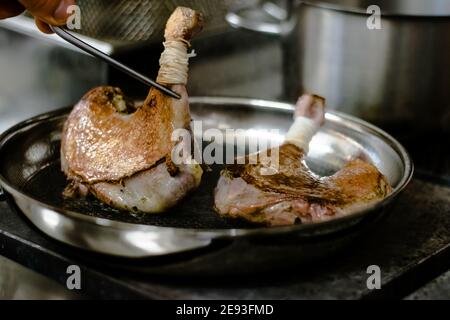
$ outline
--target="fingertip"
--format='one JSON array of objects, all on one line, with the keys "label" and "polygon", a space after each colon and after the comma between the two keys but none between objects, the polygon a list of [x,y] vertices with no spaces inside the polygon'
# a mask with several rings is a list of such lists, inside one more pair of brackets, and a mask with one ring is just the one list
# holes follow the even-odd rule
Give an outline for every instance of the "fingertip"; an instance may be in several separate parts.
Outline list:
[{"label": "fingertip", "polygon": [[55,19],[56,24],[61,25],[66,23],[69,16],[68,9],[71,6],[76,4],[77,3],[73,0],[61,0],[58,6],[54,12],[53,14],[53,18]]},{"label": "fingertip", "polygon": [[[34,16],[47,23],[51,25],[62,25],[66,24],[68,18],[71,12],[67,12],[69,7],[77,3],[75,0],[19,0],[22,5]],[[39,27],[43,27],[44,30],[48,32],[50,28],[47,28],[39,24]]]},{"label": "fingertip", "polygon": [[52,34],[53,32],[47,23],[39,19],[40,18],[35,18],[35,21],[36,25],[41,32],[48,34]]}]

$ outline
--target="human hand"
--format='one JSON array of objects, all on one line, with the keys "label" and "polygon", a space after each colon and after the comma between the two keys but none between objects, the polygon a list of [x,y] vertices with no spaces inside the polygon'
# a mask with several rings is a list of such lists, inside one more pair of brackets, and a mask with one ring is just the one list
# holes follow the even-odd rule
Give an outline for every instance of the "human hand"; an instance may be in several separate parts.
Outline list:
[{"label": "human hand", "polygon": [[44,33],[52,33],[52,32],[48,25],[64,25],[68,17],[67,10],[68,7],[75,4],[75,0],[1,0],[0,5],[0,20],[18,15],[27,9],[35,18],[37,27]]}]

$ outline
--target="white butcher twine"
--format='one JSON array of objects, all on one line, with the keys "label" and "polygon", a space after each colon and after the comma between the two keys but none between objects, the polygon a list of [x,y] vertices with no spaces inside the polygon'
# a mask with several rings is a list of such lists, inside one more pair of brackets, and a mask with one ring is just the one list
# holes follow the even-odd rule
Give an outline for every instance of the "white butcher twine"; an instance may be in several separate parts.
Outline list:
[{"label": "white butcher twine", "polygon": [[309,144],[313,137],[317,132],[319,128],[319,125],[315,123],[312,119],[301,116],[295,118],[294,122],[291,126],[285,138],[285,142],[288,142],[295,145],[304,150],[305,154],[308,153]]},{"label": "white butcher twine", "polygon": [[160,68],[156,82],[167,85],[172,84],[180,84],[187,85],[189,58],[195,56],[194,52],[187,54],[187,46],[189,45],[186,41],[180,40],[174,40],[170,41],[163,42],[165,48],[159,60]]}]

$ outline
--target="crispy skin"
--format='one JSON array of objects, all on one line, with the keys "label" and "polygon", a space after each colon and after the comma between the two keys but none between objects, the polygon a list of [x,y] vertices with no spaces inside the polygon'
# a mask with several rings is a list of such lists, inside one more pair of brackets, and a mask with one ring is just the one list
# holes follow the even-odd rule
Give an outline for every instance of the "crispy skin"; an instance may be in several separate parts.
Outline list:
[{"label": "crispy skin", "polygon": [[292,144],[283,144],[279,149],[279,169],[277,173],[269,175],[261,175],[261,169],[264,168],[266,163],[262,157],[270,157],[272,150],[268,151],[267,155],[259,156],[257,164],[249,164],[248,156],[244,165],[240,164],[235,164],[228,166],[226,170],[234,177],[240,177],[245,181],[266,192],[274,192],[278,193],[287,199],[292,199],[301,197],[309,201],[326,201],[332,203],[344,202],[341,195],[337,190],[330,189],[324,181],[311,174],[301,161],[304,153],[303,150]]},{"label": "crispy skin", "polygon": [[[174,84],[170,88],[180,94],[182,99],[177,100],[167,96],[152,87],[144,103],[133,114],[125,114],[118,111],[115,102],[117,96],[123,96],[121,89],[110,87],[99,87],[88,92],[74,108],[64,126],[61,151],[62,155],[63,169],[69,178],[80,180],[84,183],[91,184],[104,181],[118,181],[141,171],[149,169],[165,158],[170,159],[170,153],[174,144],[171,140],[172,131],[177,128],[189,128],[190,120],[188,98],[184,85]],[[165,33],[167,40],[180,40],[188,43],[192,36],[201,29],[201,16],[193,10],[188,8],[178,7],[168,20]],[[169,164],[172,175],[177,171]]]},{"label": "crispy skin", "polygon": [[384,176],[371,164],[359,159],[348,162],[346,166],[330,177],[319,178],[313,175],[301,162],[303,151],[296,146],[289,144],[285,144],[280,147],[280,167],[278,173],[271,175],[260,175],[260,168],[265,166],[260,162],[256,164],[237,164],[226,167],[219,180],[215,193],[215,207],[219,214],[225,217],[246,220],[253,223],[271,226],[324,221],[334,217],[349,214],[385,197],[393,190]]},{"label": "crispy skin", "polygon": [[341,194],[343,201],[340,205],[351,205],[360,202],[368,202],[386,197],[392,190],[385,176],[372,164],[360,159],[355,159],[346,163],[346,166],[330,177],[323,179],[330,190],[335,190]]},{"label": "crispy skin", "polygon": [[[219,214],[227,218],[242,219],[255,223],[271,226],[324,221],[340,215],[344,215],[361,209],[369,204],[385,197],[393,190],[386,179],[373,164],[357,159],[351,160],[340,170],[331,176],[321,178],[313,174],[303,163],[304,152],[302,148],[287,141],[278,148],[246,157],[245,164],[236,164],[228,165],[222,173],[215,191],[215,208]],[[318,126],[324,123],[323,99],[319,97],[310,95],[305,95],[298,101],[295,116],[311,119]],[[277,172],[269,175],[263,173],[269,168],[271,155],[275,152],[279,154],[279,167]],[[250,157],[256,157],[257,163],[250,162]]]},{"label": "crispy skin", "polygon": [[[390,189],[385,177],[371,164],[359,159],[352,160],[343,168],[330,177],[320,178],[312,174],[302,163],[303,151],[293,144],[284,144],[279,147],[280,165],[278,173],[270,175],[261,175],[261,169],[265,166],[263,161],[259,160],[257,164],[244,164],[234,164],[227,167],[225,173],[235,178],[240,177],[248,183],[265,192],[278,193],[282,199],[302,199],[312,203],[343,206],[359,201],[369,201],[373,199],[386,196]],[[266,156],[271,156],[269,151]]]},{"label": "crispy skin", "polygon": [[64,126],[62,140],[62,148],[65,159],[68,165],[70,174],[79,176],[86,182],[91,183],[101,181],[115,181],[151,167],[168,154],[172,148],[171,135],[173,129],[171,108],[165,108],[165,97],[160,95],[150,95],[150,100],[142,106],[133,114],[125,115],[118,113],[112,101],[115,95],[122,94],[119,88],[105,87],[99,87],[88,92],[74,108]]}]

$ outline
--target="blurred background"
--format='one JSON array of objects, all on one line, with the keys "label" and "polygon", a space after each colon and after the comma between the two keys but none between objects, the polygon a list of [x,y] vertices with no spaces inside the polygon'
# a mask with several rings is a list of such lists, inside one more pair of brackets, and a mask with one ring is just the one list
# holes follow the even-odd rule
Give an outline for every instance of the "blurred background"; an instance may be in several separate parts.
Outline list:
[{"label": "blurred background", "polygon": [[[327,100],[328,108],[353,114],[387,128],[405,128],[424,131],[438,128],[448,132],[450,120],[450,0],[403,0],[389,1],[327,0],[323,1],[259,0],[171,0],[167,1],[145,0],[77,0],[81,10],[81,35],[90,43],[121,61],[152,77],[156,76],[165,21],[175,7],[179,5],[189,6],[202,12],[205,17],[205,29],[192,45],[199,56],[191,60],[189,91],[191,95],[241,96],[293,102],[301,92],[308,91],[324,96]],[[31,18],[24,16],[0,21],[0,132],[19,120],[41,112],[75,103],[91,87],[104,84],[121,86],[131,97],[142,98],[148,89],[53,36],[38,33]],[[380,29],[369,28],[367,22],[377,18],[374,11],[366,12],[370,5],[377,5],[381,11]]]}]

